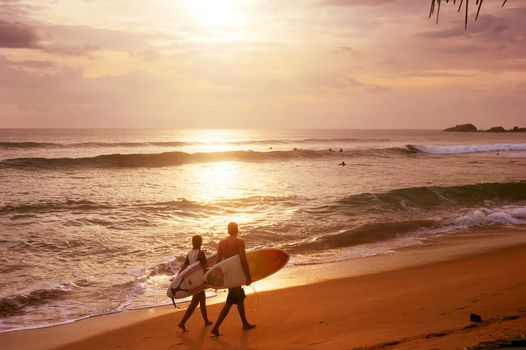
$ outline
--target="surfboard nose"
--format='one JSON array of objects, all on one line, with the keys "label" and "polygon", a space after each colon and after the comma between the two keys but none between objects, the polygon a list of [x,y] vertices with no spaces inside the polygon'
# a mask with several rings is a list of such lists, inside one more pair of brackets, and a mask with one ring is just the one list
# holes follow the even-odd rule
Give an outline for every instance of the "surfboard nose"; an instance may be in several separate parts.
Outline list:
[{"label": "surfboard nose", "polygon": [[290,257],[290,255],[284,251],[280,250],[276,250],[276,254],[273,258],[271,262],[277,266],[285,266],[288,261]]}]

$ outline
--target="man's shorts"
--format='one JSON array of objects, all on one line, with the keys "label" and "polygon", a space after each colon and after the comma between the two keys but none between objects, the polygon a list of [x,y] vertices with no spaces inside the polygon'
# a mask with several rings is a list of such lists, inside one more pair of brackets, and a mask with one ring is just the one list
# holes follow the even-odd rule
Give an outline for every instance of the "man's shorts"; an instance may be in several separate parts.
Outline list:
[{"label": "man's shorts", "polygon": [[237,287],[233,288],[229,288],[229,290],[226,302],[232,304],[238,304],[244,301],[245,297],[245,293],[242,287]]}]

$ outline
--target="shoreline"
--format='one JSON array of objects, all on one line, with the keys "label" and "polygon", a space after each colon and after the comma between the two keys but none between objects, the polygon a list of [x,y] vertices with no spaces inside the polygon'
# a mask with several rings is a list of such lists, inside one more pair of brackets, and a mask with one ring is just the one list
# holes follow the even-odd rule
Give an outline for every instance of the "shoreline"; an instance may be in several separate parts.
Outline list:
[{"label": "shoreline", "polygon": [[[311,294],[310,290],[318,290],[324,285],[331,294],[341,289],[349,289],[348,285],[362,280],[375,280],[381,276],[390,283],[384,282],[389,290],[393,283],[400,283],[392,276],[428,269],[436,269],[453,264],[462,264],[471,260],[484,260],[489,257],[503,257],[509,252],[526,252],[526,239],[521,239],[525,232],[504,228],[500,230],[482,230],[479,234],[483,238],[474,238],[472,234],[466,236],[446,237],[430,244],[409,248],[403,248],[395,254],[343,261],[324,265],[298,266],[289,268],[266,280],[270,284],[274,284],[274,289],[270,290],[265,285],[257,287],[258,293],[253,297],[249,287],[247,291],[247,302],[249,319],[253,312],[249,309],[257,304],[260,310],[256,313],[258,318],[263,314],[261,303],[274,303],[273,299],[279,299],[285,296],[295,295],[293,299],[303,299]],[[181,309],[175,312],[172,305],[134,310],[127,310],[117,313],[90,317],[76,322],[43,328],[12,331],[0,333],[0,344],[3,349],[39,349],[72,348],[66,344],[76,344],[75,349],[96,340],[109,343],[121,341],[126,339],[116,340],[115,335],[129,328],[144,327],[146,336],[152,330],[155,334],[161,320],[168,320],[172,327],[163,329],[176,340],[180,335],[176,329],[176,321],[182,316]],[[238,337],[247,333],[242,333],[235,327],[238,317],[234,309],[222,328],[231,336]],[[218,293],[218,297],[208,299],[209,314],[214,320],[227,293]],[[190,329],[201,329],[199,312],[195,313],[188,323]],[[326,302],[323,295],[314,297],[304,305],[306,309],[312,308],[312,302],[320,305]],[[258,334],[260,329],[268,326],[267,321],[255,320],[262,325],[249,334]],[[327,270],[328,265],[333,273],[323,279],[323,272]],[[464,250],[462,242],[471,247],[470,253]],[[266,311],[263,317],[270,320],[272,314]],[[503,231],[508,233],[509,241],[503,240]],[[514,261],[518,264],[526,269],[526,263],[519,261]],[[289,277],[292,275],[304,277],[294,280]],[[212,341],[209,345],[213,348],[216,343]],[[500,241],[501,247],[496,246],[496,241]],[[473,242],[479,242],[477,246],[473,247]],[[355,306],[344,304],[344,308]],[[256,344],[262,343],[260,338]],[[208,346],[205,340],[203,346]],[[493,244],[487,245],[492,240]]]}]

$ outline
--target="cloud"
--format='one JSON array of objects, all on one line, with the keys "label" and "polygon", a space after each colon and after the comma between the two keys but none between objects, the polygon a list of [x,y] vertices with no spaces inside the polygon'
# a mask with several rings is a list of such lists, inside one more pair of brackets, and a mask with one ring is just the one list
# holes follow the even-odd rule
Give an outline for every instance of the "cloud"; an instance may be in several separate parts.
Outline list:
[{"label": "cloud", "polygon": [[348,46],[342,46],[332,51],[332,53],[337,54],[344,54],[355,57],[360,56],[360,54],[357,50],[352,47]]},{"label": "cloud", "polygon": [[72,44],[52,43],[43,48],[44,51],[51,53],[68,56],[86,56],[92,58],[92,54],[96,51],[101,50],[101,47],[91,44]]},{"label": "cloud", "polygon": [[38,6],[32,4],[22,3],[18,0],[0,0],[0,18],[9,18],[12,20],[19,20],[27,17],[28,14],[35,10],[39,8]]},{"label": "cloud", "polygon": [[[0,58],[0,116],[14,120],[8,125],[18,125],[17,118],[26,118],[28,126],[143,126],[186,126],[193,121],[195,128],[210,125],[222,126],[228,115],[233,127],[241,120],[266,120],[257,124],[244,125],[279,126],[285,116],[291,116],[290,126],[302,125],[304,116],[312,116],[309,126],[318,127],[330,119],[333,127],[404,127],[417,125],[442,127],[465,114],[489,117],[505,114],[490,109],[500,100],[484,98],[526,77],[525,14],[518,0],[503,9],[484,5],[480,18],[464,31],[462,18],[451,5],[443,9],[439,25],[427,18],[430,3],[425,0],[306,0],[285,2],[273,0],[251,2],[245,22],[227,29],[211,28],[187,17],[178,2],[161,2],[147,11],[140,0],[132,0],[117,4],[105,1],[90,2],[45,0],[0,0],[0,18],[11,24],[17,24],[33,35],[33,40],[5,39],[31,50],[1,50],[7,58]],[[507,95],[513,95],[508,113],[516,119],[526,103],[520,101],[519,87],[513,87]],[[46,10],[23,8],[22,4],[46,6]],[[275,125],[267,121],[268,113],[274,115]],[[452,117],[446,122],[441,119],[442,114]]]},{"label": "cloud", "polygon": [[468,31],[465,30],[463,24],[456,22],[454,26],[449,28],[418,33],[417,36],[426,39],[449,39],[459,37],[468,37],[472,38],[476,37],[478,38],[483,37],[486,39],[493,40],[502,37],[502,34],[510,30],[510,24],[508,20],[504,18],[489,14],[483,16],[478,20],[482,22],[482,25],[471,26]]},{"label": "cloud", "polygon": [[129,52],[130,56],[134,57],[139,58],[146,61],[154,60],[160,58],[160,54],[156,51],[152,50],[137,50],[139,51],[135,51]]},{"label": "cloud", "polygon": [[145,72],[137,71],[132,71],[124,74],[95,77],[85,77],[82,70],[70,68],[50,61],[35,61],[29,60],[17,61],[8,59],[0,54],[0,75],[2,79],[0,86],[0,104],[23,104],[30,100],[32,104],[52,106],[86,104],[117,104],[137,100],[148,95],[147,91],[156,91],[163,86],[164,81]]},{"label": "cloud", "polygon": [[523,19],[526,14],[526,8],[514,8],[486,13],[479,18],[478,22],[471,25],[468,30],[464,30],[462,23],[454,22],[444,23],[442,27],[434,31],[428,30],[414,34],[416,41],[411,45],[418,50],[419,55],[426,58],[414,63],[421,68],[426,67],[430,69],[442,69],[447,67],[451,69],[465,69],[478,70],[482,72],[517,71],[523,70],[526,56],[526,47],[523,42],[526,35],[526,24]]},{"label": "cloud", "polygon": [[39,48],[39,37],[36,33],[34,27],[18,22],[10,22],[0,19],[0,48]]},{"label": "cloud", "polygon": [[45,61],[37,60],[28,60],[16,61],[7,59],[5,56],[0,55],[0,64],[3,64],[9,67],[21,70],[27,69],[34,70],[48,70],[58,68],[58,63],[47,60]]},{"label": "cloud", "polygon": [[157,54],[150,42],[155,36],[150,33],[143,33],[129,32],[122,30],[103,29],[90,26],[51,25],[41,24],[38,30],[43,33],[42,37],[47,39],[41,43],[42,50],[53,54],[67,56],[85,56],[89,58],[93,58],[93,54],[98,51],[109,51],[131,53],[146,60],[152,60]]},{"label": "cloud", "polygon": [[320,5],[325,5],[341,7],[356,7],[360,6],[369,7],[378,6],[395,2],[397,0],[320,0]]},{"label": "cloud", "polygon": [[305,82],[308,87],[316,89],[335,89],[339,90],[354,89],[376,92],[385,91],[389,89],[387,87],[374,84],[365,83],[347,74],[329,73],[324,73],[322,74],[306,74],[301,80]]}]

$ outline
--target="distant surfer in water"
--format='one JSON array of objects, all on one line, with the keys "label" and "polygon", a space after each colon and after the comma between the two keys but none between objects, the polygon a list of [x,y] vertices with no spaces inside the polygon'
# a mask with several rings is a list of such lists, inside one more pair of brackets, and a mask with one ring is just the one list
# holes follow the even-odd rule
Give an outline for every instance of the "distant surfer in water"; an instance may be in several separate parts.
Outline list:
[{"label": "distant surfer in water", "polygon": [[[213,324],[207,317],[206,300],[205,290],[192,296],[191,302],[178,326],[185,332],[187,331],[185,326],[186,322],[193,313],[199,304],[201,312],[204,322],[205,326]],[[192,244],[193,248],[187,255],[184,263],[180,271],[181,272],[185,270],[189,266],[199,260],[200,264],[204,271],[208,269],[206,257],[204,253],[201,249],[202,243],[202,238],[199,234],[192,237]]]},{"label": "distant surfer in water", "polygon": [[[217,257],[217,263],[223,260],[236,255],[240,255],[241,264],[246,277],[246,285],[250,285],[252,282],[248,264],[245,253],[245,245],[244,241],[238,238],[238,225],[234,222],[230,222],[228,225],[228,229],[229,237],[221,240],[218,246]],[[253,329],[255,325],[248,322],[246,318],[244,305],[245,293],[241,286],[233,288],[229,288],[229,290],[226,302],[219,315],[215,325],[211,331],[214,336],[220,336],[219,329],[220,326],[228,314],[232,305],[236,304],[243,326],[243,330]]]}]

